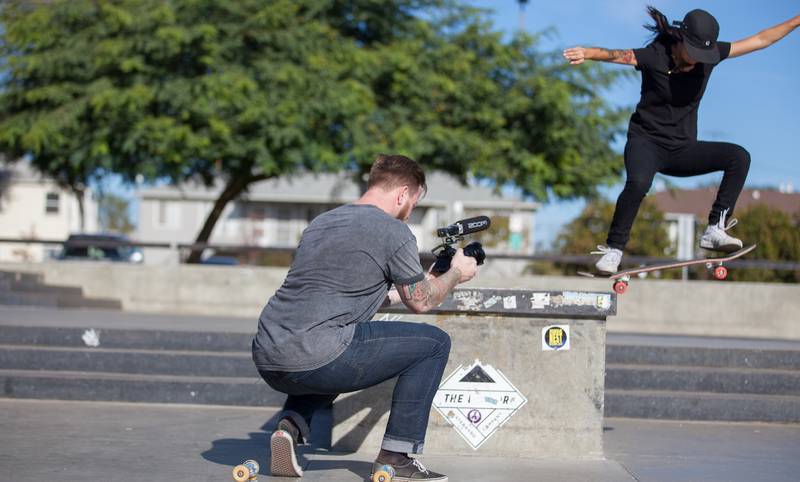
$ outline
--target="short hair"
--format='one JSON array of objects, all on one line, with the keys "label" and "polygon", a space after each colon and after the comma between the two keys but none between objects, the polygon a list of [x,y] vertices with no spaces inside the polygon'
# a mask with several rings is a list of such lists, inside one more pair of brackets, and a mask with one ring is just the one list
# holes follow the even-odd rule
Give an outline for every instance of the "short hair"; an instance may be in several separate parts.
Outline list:
[{"label": "short hair", "polygon": [[370,170],[368,184],[368,189],[375,187],[380,187],[386,190],[390,190],[403,185],[407,185],[415,192],[420,188],[427,192],[425,173],[417,162],[405,156],[399,155],[388,155],[380,154],[377,157]]}]

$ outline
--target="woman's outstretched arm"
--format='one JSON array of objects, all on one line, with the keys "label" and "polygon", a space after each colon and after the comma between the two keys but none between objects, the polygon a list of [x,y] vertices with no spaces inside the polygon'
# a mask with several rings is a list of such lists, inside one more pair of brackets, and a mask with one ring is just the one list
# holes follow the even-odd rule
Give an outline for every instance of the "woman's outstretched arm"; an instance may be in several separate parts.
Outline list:
[{"label": "woman's outstretched arm", "polygon": [[564,50],[563,55],[571,64],[576,65],[583,63],[586,60],[602,61],[628,65],[637,66],[637,61],[632,49],[616,50],[611,50],[603,48],[590,47],[588,48],[578,46]]},{"label": "woman's outstretched arm", "polygon": [[757,34],[732,43],[730,51],[729,58],[741,56],[757,50],[763,49],[775,43],[787,35],[800,25],[800,14],[791,19],[762,31]]}]

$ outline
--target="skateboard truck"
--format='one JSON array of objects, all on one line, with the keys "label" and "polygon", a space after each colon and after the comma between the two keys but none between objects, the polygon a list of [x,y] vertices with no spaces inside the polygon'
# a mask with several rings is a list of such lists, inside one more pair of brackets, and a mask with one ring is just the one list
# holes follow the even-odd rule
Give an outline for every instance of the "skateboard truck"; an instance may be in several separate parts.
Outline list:
[{"label": "skateboard truck", "polygon": [[234,468],[232,472],[234,481],[238,482],[255,481],[257,480],[257,476],[260,469],[259,464],[254,460],[247,460]]}]

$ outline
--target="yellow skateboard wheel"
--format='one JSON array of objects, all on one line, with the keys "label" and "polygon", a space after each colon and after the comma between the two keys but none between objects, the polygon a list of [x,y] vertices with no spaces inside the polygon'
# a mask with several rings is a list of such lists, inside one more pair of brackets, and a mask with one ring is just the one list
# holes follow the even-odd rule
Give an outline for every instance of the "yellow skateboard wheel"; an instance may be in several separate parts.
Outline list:
[{"label": "yellow skateboard wheel", "polygon": [[260,469],[259,464],[254,460],[248,460],[233,468],[233,477],[236,482],[240,482],[253,481],[257,480],[257,476]]},{"label": "yellow skateboard wheel", "polygon": [[247,482],[250,478],[250,471],[246,466],[242,465],[238,465],[234,468],[232,473],[234,481],[239,482]]},{"label": "yellow skateboard wheel", "polygon": [[378,470],[374,472],[372,478],[372,482],[391,482],[395,474],[394,468],[388,465],[382,465]]}]

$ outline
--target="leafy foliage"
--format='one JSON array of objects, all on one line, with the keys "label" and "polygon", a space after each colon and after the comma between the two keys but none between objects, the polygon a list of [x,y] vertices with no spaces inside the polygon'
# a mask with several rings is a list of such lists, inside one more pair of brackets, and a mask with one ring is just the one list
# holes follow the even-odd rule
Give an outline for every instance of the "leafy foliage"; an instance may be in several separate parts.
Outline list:
[{"label": "leafy foliage", "polygon": [[300,170],[323,171],[350,170],[360,180],[378,152],[398,152],[414,157],[429,169],[440,169],[465,179],[468,173],[495,181],[499,187],[511,182],[539,200],[594,195],[597,185],[617,180],[622,166],[609,144],[621,132],[626,111],[609,107],[598,93],[612,84],[622,73],[595,65],[573,68],[559,61],[557,55],[538,52],[536,37],[521,35],[507,41],[487,23],[484,13],[448,0],[239,0],[230,3],[213,0],[55,0],[47,3],[11,1],[1,7],[0,150],[15,158],[28,154],[37,168],[74,187],[114,171],[127,181],[167,179],[177,184],[191,179],[225,186],[196,240],[206,242],[225,204],[237,198],[251,183]]},{"label": "leafy foliage", "polygon": [[[563,253],[574,254],[587,254],[595,250],[597,245],[604,245],[615,208],[615,203],[604,199],[598,199],[587,204],[579,216],[565,226],[557,238],[555,244],[557,250]],[[630,240],[625,250],[626,255],[661,257],[667,257],[675,255],[671,247],[663,214],[657,207],[652,198],[644,198],[631,231]],[[593,270],[593,266],[564,265],[559,267],[564,274],[573,274],[577,271]]]},{"label": "leafy foliage", "polygon": [[118,233],[128,235],[132,233],[135,227],[130,219],[129,212],[130,203],[127,199],[111,193],[101,193],[98,199],[98,208],[99,224],[102,231]]},{"label": "leafy foliage", "polygon": [[[734,236],[739,237],[747,245],[754,243],[759,245],[751,256],[761,260],[798,262],[800,258],[800,212],[795,213],[794,216],[762,204],[756,204],[741,212],[737,215],[739,223],[734,229]],[[800,271],[777,270],[767,269],[732,269],[729,275],[731,279],[739,281],[779,282],[800,282]]]}]

